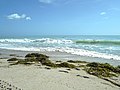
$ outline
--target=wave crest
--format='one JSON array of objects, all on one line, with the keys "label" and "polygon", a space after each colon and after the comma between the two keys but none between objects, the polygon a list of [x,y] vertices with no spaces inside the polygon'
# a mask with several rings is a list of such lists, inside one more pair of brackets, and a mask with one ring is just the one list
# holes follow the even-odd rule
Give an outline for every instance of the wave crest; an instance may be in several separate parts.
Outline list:
[{"label": "wave crest", "polygon": [[48,43],[53,44],[64,44],[73,43],[71,40],[61,39],[62,40],[58,39],[45,38],[37,39],[30,39],[24,38],[26,39],[0,39],[0,43],[27,43],[34,42],[38,43],[37,42],[43,43],[47,43],[50,44]]},{"label": "wave crest", "polygon": [[115,44],[113,45],[120,45],[120,41],[110,40],[79,40],[75,42],[78,44],[80,43],[85,44],[98,44],[107,45],[107,44],[111,45]]}]

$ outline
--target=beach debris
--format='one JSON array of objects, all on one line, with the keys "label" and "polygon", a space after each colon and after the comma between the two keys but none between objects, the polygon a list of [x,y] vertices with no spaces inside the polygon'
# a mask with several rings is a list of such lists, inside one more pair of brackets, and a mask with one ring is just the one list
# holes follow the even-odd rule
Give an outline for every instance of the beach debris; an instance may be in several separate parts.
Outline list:
[{"label": "beach debris", "polygon": [[80,68],[76,68],[74,69],[80,71]]},{"label": "beach debris", "polygon": [[58,65],[58,67],[63,67],[72,68],[76,68],[76,66],[72,64],[66,63],[68,62],[64,62],[56,65]]},{"label": "beach debris", "polygon": [[71,69],[69,68],[65,70],[71,71]]},{"label": "beach debris", "polygon": [[6,61],[18,61],[20,59],[15,58],[11,58]]},{"label": "beach debris", "polygon": [[81,78],[81,75],[77,75],[75,76],[80,76]]},{"label": "beach debris", "polygon": [[87,63],[89,62],[83,61],[77,61],[69,60],[66,62],[73,63]]},{"label": "beach debris", "polygon": [[58,62],[63,62],[61,61],[55,61]]},{"label": "beach debris", "polygon": [[78,75],[75,76],[86,78],[90,78],[87,76],[83,76],[78,74]]},{"label": "beach debris", "polygon": [[48,67],[46,67],[44,68],[50,70],[52,68]]},{"label": "beach debris", "polygon": [[67,71],[63,70],[59,70],[59,72],[70,73]]},{"label": "beach debris", "polygon": [[84,78],[90,78],[87,76],[81,76]]}]

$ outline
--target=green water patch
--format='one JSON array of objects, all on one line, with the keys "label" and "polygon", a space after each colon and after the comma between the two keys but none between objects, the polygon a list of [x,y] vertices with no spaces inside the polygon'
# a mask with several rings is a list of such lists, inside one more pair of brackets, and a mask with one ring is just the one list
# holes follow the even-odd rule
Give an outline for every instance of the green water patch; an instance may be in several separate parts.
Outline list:
[{"label": "green water patch", "polygon": [[95,44],[108,45],[120,45],[120,41],[110,40],[79,40],[74,42],[76,42],[76,44]]}]

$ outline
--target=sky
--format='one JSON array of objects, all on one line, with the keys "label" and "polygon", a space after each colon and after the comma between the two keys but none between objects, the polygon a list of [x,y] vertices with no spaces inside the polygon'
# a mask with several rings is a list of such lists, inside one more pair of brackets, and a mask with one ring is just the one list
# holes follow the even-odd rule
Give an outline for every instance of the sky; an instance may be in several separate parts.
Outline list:
[{"label": "sky", "polygon": [[0,36],[18,35],[120,35],[120,0],[0,0]]}]

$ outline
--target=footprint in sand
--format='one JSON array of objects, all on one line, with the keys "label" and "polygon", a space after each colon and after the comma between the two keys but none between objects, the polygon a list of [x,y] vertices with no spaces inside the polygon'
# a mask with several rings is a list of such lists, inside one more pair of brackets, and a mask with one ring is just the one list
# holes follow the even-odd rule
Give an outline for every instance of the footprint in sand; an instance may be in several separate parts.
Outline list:
[{"label": "footprint in sand", "polygon": [[0,90],[24,90],[22,89],[17,87],[3,80],[0,80]]}]

